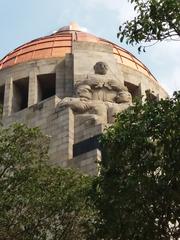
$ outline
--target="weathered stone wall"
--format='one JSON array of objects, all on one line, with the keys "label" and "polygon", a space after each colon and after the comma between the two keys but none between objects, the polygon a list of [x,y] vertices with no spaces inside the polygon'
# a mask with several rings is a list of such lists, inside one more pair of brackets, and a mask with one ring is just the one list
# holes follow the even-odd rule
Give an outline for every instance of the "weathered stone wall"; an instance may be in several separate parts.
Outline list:
[{"label": "weathered stone wall", "polygon": [[150,77],[148,78],[147,76],[140,72],[136,70],[126,66],[119,64],[121,67],[123,75],[124,81],[131,83],[136,86],[139,86],[140,91],[140,95],[144,95],[145,97],[145,91],[150,89],[156,97],[157,95],[158,97],[159,98],[167,98],[168,96],[167,92],[161,87],[160,83],[156,81]]},{"label": "weathered stone wall", "polygon": [[111,46],[94,43],[86,42],[74,42],[73,45],[74,66],[74,82],[78,81],[85,77],[94,73],[93,67],[95,63],[100,61],[108,63],[109,68],[108,75],[107,77],[116,78],[120,81],[124,82],[124,78],[122,73],[121,68],[114,57],[113,53],[113,49]]}]

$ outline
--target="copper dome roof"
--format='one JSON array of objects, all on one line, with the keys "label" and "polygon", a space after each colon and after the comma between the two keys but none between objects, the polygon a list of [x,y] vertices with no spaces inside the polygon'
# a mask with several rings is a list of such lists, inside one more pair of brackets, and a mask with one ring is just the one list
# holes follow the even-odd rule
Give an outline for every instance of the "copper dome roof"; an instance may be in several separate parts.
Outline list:
[{"label": "copper dome roof", "polygon": [[17,48],[13,51],[6,55],[0,62],[0,70],[9,67],[13,66],[17,64],[26,62],[34,60],[49,58],[64,57],[68,53],[72,53],[72,41],[83,41],[92,42],[100,44],[104,44],[112,46],[114,55],[117,60],[117,62],[130,67],[139,71],[151,78],[151,79],[156,80],[154,77],[145,65],[129,52],[126,50],[111,42],[88,33],[81,31],[81,28],[77,24],[73,23],[68,26],[61,28],[56,32],[50,35],[36,39],[21,46]]}]

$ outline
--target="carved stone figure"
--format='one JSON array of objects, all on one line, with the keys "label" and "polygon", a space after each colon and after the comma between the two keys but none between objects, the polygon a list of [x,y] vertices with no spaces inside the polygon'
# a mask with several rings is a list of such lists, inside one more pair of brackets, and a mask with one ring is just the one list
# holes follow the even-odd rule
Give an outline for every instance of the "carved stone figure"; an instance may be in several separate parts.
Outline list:
[{"label": "carved stone figure", "polygon": [[68,97],[64,98],[61,102],[60,101],[57,107],[59,108],[66,107],[70,107],[75,113],[80,114],[89,114],[91,118],[97,118],[96,115],[100,117],[98,118],[101,118],[101,122],[107,122],[107,107],[102,101],[92,100],[92,91],[90,86],[83,83],[84,84],[78,84],[76,87],[76,91],[75,96],[77,97]]},{"label": "carved stone figure", "polygon": [[97,62],[94,66],[94,67],[95,74],[105,75],[107,73],[108,69],[108,65],[104,62]]},{"label": "carved stone figure", "polygon": [[115,98],[115,102],[119,104],[124,103],[132,104],[132,97],[130,93],[131,92],[126,91],[128,90],[122,89],[117,93],[117,96]]},{"label": "carved stone figure", "polygon": [[89,85],[85,84],[80,84],[76,86],[75,85],[76,90],[75,95],[75,97],[65,97],[58,105],[58,107],[69,107],[74,111],[78,113],[83,113],[91,109],[90,102],[91,99],[92,101],[92,93],[91,88]]},{"label": "carved stone figure", "polygon": [[114,103],[106,102],[107,107],[108,109],[107,116],[108,122],[112,123],[113,122],[114,122],[116,114],[126,109],[131,105],[132,105],[132,97],[130,93],[126,90],[120,90],[117,95],[115,99],[115,101]]},{"label": "carved stone figure", "polygon": [[106,76],[108,69],[108,65],[103,62],[97,62],[94,67],[95,74],[89,76],[84,80],[80,82],[75,84],[75,97],[66,97],[58,104],[58,108],[66,107],[70,107],[76,114],[84,114],[88,115],[92,118],[97,119],[98,116],[102,123],[112,122],[114,121],[114,117],[118,112],[123,110],[129,106],[132,102],[132,98],[126,87],[122,83],[116,79],[111,79]]},{"label": "carved stone figure", "polygon": [[97,62],[94,66],[94,72],[93,76],[92,74],[87,76],[87,79],[83,80],[85,81],[87,85],[91,86],[92,92],[93,92],[92,99],[94,100],[98,100],[105,101],[114,102],[114,98],[116,97],[118,91],[122,90],[124,87],[123,83],[118,79],[117,80],[115,76],[109,76],[107,73],[109,68],[107,64],[103,62]]}]

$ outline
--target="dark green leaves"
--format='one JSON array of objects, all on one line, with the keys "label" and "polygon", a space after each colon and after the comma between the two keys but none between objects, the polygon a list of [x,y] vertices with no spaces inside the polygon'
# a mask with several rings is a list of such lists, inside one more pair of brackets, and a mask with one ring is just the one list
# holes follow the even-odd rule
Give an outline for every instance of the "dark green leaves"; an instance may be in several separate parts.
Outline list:
[{"label": "dark green leaves", "polygon": [[[174,40],[172,39],[178,40],[180,37],[180,1],[176,0],[146,0],[148,1],[140,0],[131,0],[130,2],[135,4],[134,10],[137,12],[137,16],[131,21],[126,21],[121,27],[120,25],[118,36],[121,42],[125,40],[127,44],[132,44],[130,45],[138,44],[141,42],[147,43],[154,40],[157,41],[162,41],[166,39]],[[137,49],[140,51],[142,48]]]},{"label": "dark green leaves", "polygon": [[88,201],[87,193],[91,185],[91,178],[83,175],[72,170],[64,170],[57,166],[51,166],[47,164],[48,158],[48,152],[49,138],[41,133],[39,129],[35,128],[28,128],[22,124],[18,124],[6,129],[0,127],[0,240],[8,240],[12,239],[25,240],[33,240],[78,239],[86,239],[87,234],[90,226],[89,222],[93,217],[94,213],[87,203]]},{"label": "dark green leaves", "polygon": [[100,238],[108,239],[149,240],[178,239],[179,235],[180,213],[180,135],[180,93],[175,93],[173,98],[164,100],[157,101],[147,100],[143,105],[140,100],[132,107],[118,115],[115,124],[107,129],[101,140],[103,147],[103,158],[101,164],[101,171],[99,180],[96,183],[96,190],[97,196],[96,201],[96,205],[100,213],[100,223],[97,227],[97,233]]}]

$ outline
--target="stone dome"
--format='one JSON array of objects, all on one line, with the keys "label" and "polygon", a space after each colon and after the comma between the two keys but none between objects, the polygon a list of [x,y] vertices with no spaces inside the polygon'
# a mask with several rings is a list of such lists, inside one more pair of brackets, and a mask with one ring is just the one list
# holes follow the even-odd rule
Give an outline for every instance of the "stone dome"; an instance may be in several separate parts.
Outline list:
[{"label": "stone dome", "polygon": [[79,27],[77,23],[72,23],[69,25],[61,28],[56,32],[50,35],[38,38],[22,45],[11,52],[4,57],[0,62],[0,70],[5,68],[14,66],[14,65],[31,61],[36,60],[44,59],[57,58],[63,57],[69,53],[73,53],[73,42],[87,42],[96,43],[99,45],[108,45],[112,47],[114,56],[118,63],[129,67],[138,71],[142,73],[153,80],[157,80],[155,78],[146,66],[140,61],[132,54],[126,50],[111,42],[102,38],[98,37],[86,32],[82,31],[82,27]]}]

